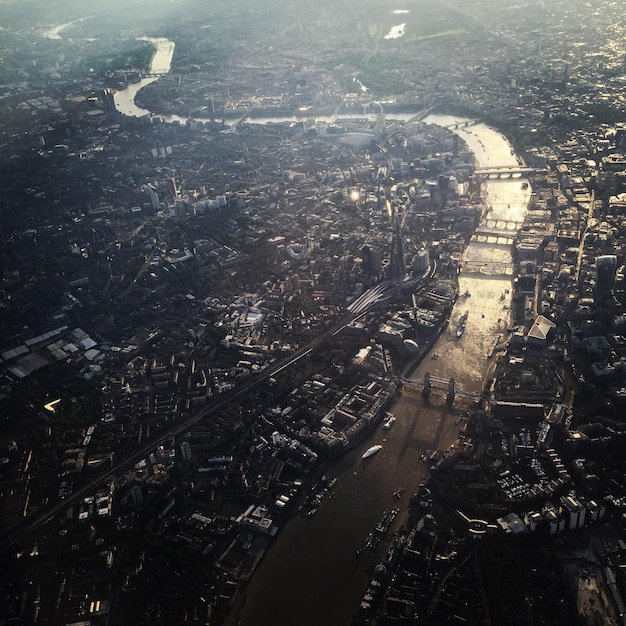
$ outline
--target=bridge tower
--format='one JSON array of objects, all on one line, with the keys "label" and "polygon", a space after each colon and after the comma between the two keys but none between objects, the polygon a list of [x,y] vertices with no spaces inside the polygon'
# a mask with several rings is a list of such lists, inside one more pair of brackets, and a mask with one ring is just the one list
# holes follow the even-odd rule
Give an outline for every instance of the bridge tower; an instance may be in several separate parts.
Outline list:
[{"label": "bridge tower", "polygon": [[449,380],[448,385],[448,389],[447,400],[450,404],[454,401],[455,395],[455,380],[452,376]]},{"label": "bridge tower", "polygon": [[431,391],[430,375],[427,371],[424,375],[423,380],[423,395],[424,397],[428,397]]}]

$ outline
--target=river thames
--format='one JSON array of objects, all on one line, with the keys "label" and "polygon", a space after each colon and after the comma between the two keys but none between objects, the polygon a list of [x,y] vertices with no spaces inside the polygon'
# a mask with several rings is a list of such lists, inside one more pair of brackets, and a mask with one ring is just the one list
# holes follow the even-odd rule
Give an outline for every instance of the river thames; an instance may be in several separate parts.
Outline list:
[{"label": "river thames", "polygon": [[[365,592],[372,572],[385,547],[356,556],[356,552],[384,509],[396,505],[392,495],[394,489],[406,489],[398,505],[405,510],[409,497],[426,477],[426,468],[419,458],[426,449],[446,449],[456,440],[458,433],[457,419],[468,409],[458,400],[451,409],[437,393],[425,401],[415,390],[404,392],[392,410],[398,419],[389,432],[379,428],[358,447],[337,461],[327,473],[338,478],[333,500],[324,500],[315,517],[296,517],[289,521],[259,566],[242,599],[243,603],[229,618],[228,626],[320,626],[348,626]],[[461,273],[459,277],[460,294],[468,292],[470,296],[460,297],[453,311],[449,331],[443,333],[432,349],[438,358],[427,358],[412,374],[413,379],[421,378],[425,372],[441,378],[454,377],[459,387],[471,392],[480,391],[492,361],[488,357],[498,337],[505,340],[510,323],[509,314],[512,276]],[[481,167],[517,165],[518,161],[505,137],[483,123],[457,130],[475,155]],[[487,205],[493,207],[488,218],[519,222],[523,221],[530,196],[530,188],[523,189],[521,178],[489,180],[485,187]],[[496,242],[472,243],[466,249],[465,259],[503,266],[512,265],[510,246]],[[424,121],[445,126],[463,120],[451,116],[431,115]],[[376,442],[384,446],[374,459],[362,462],[361,453]],[[466,311],[470,311],[465,332],[459,340],[454,331],[459,319]],[[401,514],[395,521],[396,530],[404,522]]]},{"label": "river thames", "polygon": [[[399,506],[404,512],[411,495],[428,472],[420,457],[427,449],[447,449],[458,437],[458,418],[464,415],[468,407],[458,400],[450,408],[442,394],[433,393],[427,401],[415,390],[407,387],[392,409],[398,419],[391,430],[376,429],[362,444],[333,463],[327,474],[338,479],[331,498],[325,498],[315,517],[296,516],[289,521],[263,559],[225,623],[230,626],[348,626],[366,590],[373,569],[386,547],[382,545],[375,551],[356,552],[386,507]],[[439,378],[454,377],[458,387],[470,392],[480,392],[492,361],[489,357],[496,342],[507,339],[512,275],[508,273],[490,275],[462,272],[459,276],[459,293],[471,295],[459,297],[452,314],[449,329],[440,336],[430,352],[438,358],[427,358],[411,375],[418,380],[427,372]],[[486,181],[484,190],[489,219],[520,223],[524,219],[531,191],[521,177]],[[510,166],[519,163],[506,137],[480,122],[455,130],[474,153],[480,167]],[[472,241],[465,252],[465,260],[494,267],[512,268],[511,247],[503,241],[494,238],[481,243]],[[115,106],[122,114],[139,117],[152,114],[134,102],[139,90],[158,77],[149,77],[115,94]],[[160,39],[153,63],[164,73],[169,70],[173,48]],[[426,123],[449,126],[469,120],[452,116],[433,114],[424,119]],[[365,461],[361,459],[362,452],[376,442],[384,446],[376,456]],[[469,311],[465,333],[459,340],[454,331],[461,316]],[[162,121],[184,123],[184,117],[165,116]],[[401,499],[396,501],[392,495],[395,489],[405,489]],[[403,525],[403,512],[395,519],[394,530]]]}]

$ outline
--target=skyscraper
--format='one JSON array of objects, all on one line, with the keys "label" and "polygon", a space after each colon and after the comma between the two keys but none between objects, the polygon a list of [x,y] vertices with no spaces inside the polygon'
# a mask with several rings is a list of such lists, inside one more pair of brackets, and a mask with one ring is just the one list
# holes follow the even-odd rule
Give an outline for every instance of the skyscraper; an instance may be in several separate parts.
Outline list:
[{"label": "skyscraper", "polygon": [[382,260],[380,250],[375,248],[371,248],[366,244],[361,250],[361,254],[363,261],[363,270],[364,272],[376,275],[380,274],[382,266]]},{"label": "skyscraper", "polygon": [[626,125],[622,124],[617,124],[614,137],[615,145],[615,149],[619,151],[624,151],[626,148]]},{"label": "skyscraper", "polygon": [[596,280],[594,298],[596,302],[601,302],[609,298],[613,289],[617,267],[617,255],[603,255],[596,257]]},{"label": "skyscraper", "polygon": [[160,202],[159,197],[155,189],[151,186],[149,188],[150,199],[152,208],[154,211],[158,211],[160,208]]},{"label": "skyscraper", "polygon": [[389,270],[389,278],[393,280],[403,279],[406,275],[406,268],[404,243],[399,216],[391,202],[392,218],[391,216],[393,229],[391,255]]},{"label": "skyscraper", "polygon": [[183,441],[180,445],[181,457],[182,455],[183,460],[188,461],[192,460],[193,457],[191,448],[191,444],[187,441]]}]

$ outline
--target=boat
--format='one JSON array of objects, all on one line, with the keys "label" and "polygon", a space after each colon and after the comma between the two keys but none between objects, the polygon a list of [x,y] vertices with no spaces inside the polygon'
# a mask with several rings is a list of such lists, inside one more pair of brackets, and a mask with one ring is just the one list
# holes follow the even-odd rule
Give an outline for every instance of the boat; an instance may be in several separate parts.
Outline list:
[{"label": "boat", "polygon": [[383,429],[388,430],[392,427],[396,420],[396,416],[394,415],[390,415],[386,420],[383,425]]},{"label": "boat", "polygon": [[363,453],[362,458],[363,459],[369,458],[379,452],[380,449],[382,449],[382,445],[378,444],[369,448]]},{"label": "boat", "polygon": [[[356,551],[357,556],[367,549],[373,549],[377,548],[389,530],[400,510],[399,508],[395,508],[391,509],[385,509],[382,513],[373,530],[368,535],[362,545]],[[372,581],[372,586],[375,590],[379,585],[376,581]]]},{"label": "boat", "polygon": [[467,321],[469,315],[469,311],[468,310],[460,319],[459,324],[456,332],[457,338],[460,338],[463,334],[465,330]]},{"label": "boat", "polygon": [[385,509],[380,519],[375,528],[375,532],[381,535],[386,534],[399,512],[398,507],[393,509]]}]

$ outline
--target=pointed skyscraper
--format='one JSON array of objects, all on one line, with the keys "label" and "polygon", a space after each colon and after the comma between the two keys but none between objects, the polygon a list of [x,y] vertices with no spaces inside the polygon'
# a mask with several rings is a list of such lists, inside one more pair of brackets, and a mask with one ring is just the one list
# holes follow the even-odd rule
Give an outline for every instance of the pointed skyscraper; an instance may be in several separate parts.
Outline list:
[{"label": "pointed skyscraper", "polygon": [[392,280],[402,280],[406,275],[406,269],[404,243],[400,221],[399,217],[392,202],[390,202],[391,210],[391,217],[393,230],[392,239],[391,258],[389,268],[389,278]]}]

